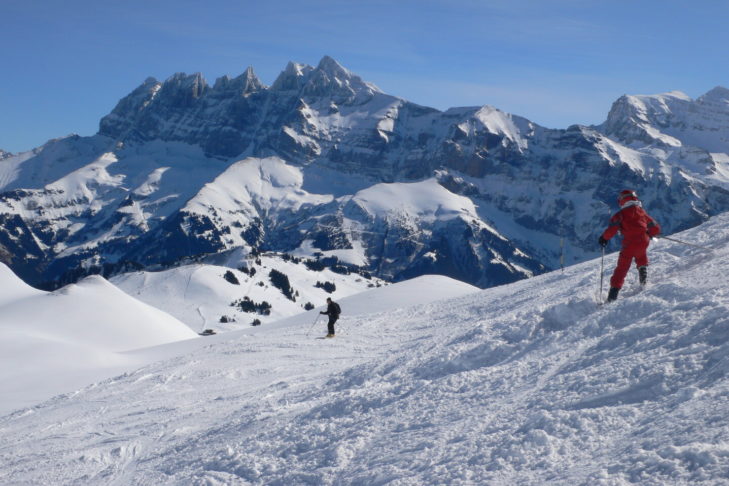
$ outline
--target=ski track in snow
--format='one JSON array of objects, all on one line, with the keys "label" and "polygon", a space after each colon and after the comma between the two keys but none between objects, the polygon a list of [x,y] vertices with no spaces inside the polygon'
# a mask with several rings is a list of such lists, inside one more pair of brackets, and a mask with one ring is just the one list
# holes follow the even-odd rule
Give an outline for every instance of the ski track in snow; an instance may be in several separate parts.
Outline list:
[{"label": "ski track in snow", "polygon": [[[0,418],[0,484],[359,485],[485,484],[506,485],[648,485],[729,484],[729,380],[729,289],[725,288],[729,264],[729,216],[722,216],[677,237],[714,248],[713,254],[660,239],[652,247],[648,289],[638,293],[634,269],[618,302],[597,307],[594,298],[599,261],[454,299],[367,315],[347,316],[346,307],[335,340],[319,340],[307,335],[311,320],[292,325],[291,320],[227,340],[223,338],[202,349],[162,361]],[[605,257],[606,283],[617,254]]]}]

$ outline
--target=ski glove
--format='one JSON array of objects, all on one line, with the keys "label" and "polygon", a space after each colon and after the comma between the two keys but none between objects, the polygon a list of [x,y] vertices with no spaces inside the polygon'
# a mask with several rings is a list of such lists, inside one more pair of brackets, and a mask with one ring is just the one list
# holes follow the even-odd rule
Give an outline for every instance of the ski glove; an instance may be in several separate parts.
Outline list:
[{"label": "ski glove", "polygon": [[605,247],[608,243],[608,240],[605,239],[601,236],[600,235],[598,242],[601,247]]}]

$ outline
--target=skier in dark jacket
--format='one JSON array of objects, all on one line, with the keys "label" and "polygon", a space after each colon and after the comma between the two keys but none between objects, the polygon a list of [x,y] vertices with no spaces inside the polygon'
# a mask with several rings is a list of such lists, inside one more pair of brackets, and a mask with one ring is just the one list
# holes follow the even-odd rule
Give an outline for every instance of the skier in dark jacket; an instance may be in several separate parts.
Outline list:
[{"label": "skier in dark jacket", "polygon": [[334,324],[338,319],[341,312],[339,305],[330,298],[327,298],[327,310],[324,312],[320,312],[320,314],[327,315],[329,316],[328,325],[328,334],[325,336],[328,338],[333,338],[335,334]]},{"label": "skier in dark jacket", "polygon": [[608,227],[599,238],[599,243],[602,247],[606,246],[609,240],[619,232],[623,234],[622,248],[613,274],[610,281],[611,286],[608,297],[608,302],[616,300],[619,292],[622,287],[626,276],[634,258],[639,272],[639,281],[642,287],[647,283],[647,272],[648,260],[646,252],[651,238],[660,234],[660,227],[657,222],[646,213],[635,192],[631,190],[622,190],[618,197],[618,204],[621,208],[611,219]]}]

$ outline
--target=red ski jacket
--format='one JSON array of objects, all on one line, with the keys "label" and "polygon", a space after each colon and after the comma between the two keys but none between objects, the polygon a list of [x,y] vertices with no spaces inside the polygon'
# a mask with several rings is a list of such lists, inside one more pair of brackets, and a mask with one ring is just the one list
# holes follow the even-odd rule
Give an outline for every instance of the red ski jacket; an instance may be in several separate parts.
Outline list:
[{"label": "red ski jacket", "polygon": [[612,216],[608,227],[604,232],[602,236],[605,240],[610,240],[619,230],[623,235],[623,240],[622,245],[624,248],[635,244],[648,244],[650,237],[660,234],[660,227],[656,221],[647,214],[639,204],[628,205]]}]

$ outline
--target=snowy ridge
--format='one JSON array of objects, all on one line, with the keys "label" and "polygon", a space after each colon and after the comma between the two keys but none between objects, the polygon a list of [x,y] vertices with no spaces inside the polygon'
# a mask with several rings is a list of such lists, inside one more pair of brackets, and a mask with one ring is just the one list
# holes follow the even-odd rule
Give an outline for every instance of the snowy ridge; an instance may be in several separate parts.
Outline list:
[{"label": "snowy ridge", "polygon": [[[303,175],[299,168],[288,165],[278,157],[263,159],[247,159],[234,163],[212,182],[204,186],[196,196],[189,201],[183,209],[184,212],[206,216],[214,211],[219,218],[214,224],[221,230],[234,226],[242,228],[250,226],[255,219],[275,221],[279,212],[297,212],[304,206],[324,205],[334,199],[329,195],[310,194],[302,189]],[[232,232],[224,247],[249,246],[241,233]]]},{"label": "snowy ridge", "polygon": [[39,291],[28,286],[14,275],[6,266],[0,264],[0,275],[3,291],[0,301],[0,330],[4,337],[0,345],[0,388],[4,399],[0,409],[4,413],[21,406],[29,406],[38,401],[109,375],[140,366],[143,362],[131,360],[122,353],[134,349],[198,337],[181,322],[159,310],[134,299],[98,276],[89,277],[75,284],[51,293]]},{"label": "snowy ridge", "polygon": [[34,296],[43,294],[43,292],[28,285],[19,278],[5,265],[0,262],[0,286],[3,290],[0,296],[0,305],[4,305],[10,302]]},{"label": "snowy ridge", "polygon": [[484,106],[475,113],[474,118],[482,123],[485,128],[491,133],[502,136],[514,143],[521,149],[525,149],[529,146],[526,137],[534,128],[528,120],[501,111],[495,108],[488,106]]},{"label": "snowy ridge", "polygon": [[[168,313],[186,324],[197,333],[210,328],[218,332],[247,329],[255,318],[263,325],[304,312],[306,304],[322,306],[328,296],[336,300],[385,284],[381,279],[367,278],[355,273],[343,275],[326,268],[320,271],[308,270],[304,263],[284,260],[275,256],[264,255],[256,258],[230,258],[223,262],[226,266],[205,263],[182,266],[158,272],[142,271],[117,275],[110,281],[131,296]],[[273,269],[286,275],[295,294],[294,302],[272,285],[269,275]],[[255,303],[266,302],[271,305],[270,314],[263,315],[257,312],[245,312],[233,304],[246,297]],[[316,287],[317,283],[333,285],[333,290],[329,293],[321,287]],[[236,283],[226,280],[226,274],[233,278]],[[244,267],[245,271],[230,267]],[[230,322],[220,322],[223,317]]]},{"label": "snowy ridge", "polygon": [[706,178],[726,188],[725,165],[722,161],[713,159],[711,153],[724,154],[729,153],[729,137],[725,134],[729,126],[729,89],[717,87],[695,100],[678,91],[656,95],[642,95],[624,96],[615,102],[606,121],[598,128],[612,138],[642,152],[647,157],[656,158],[678,167],[698,178]]},{"label": "snowy ridge", "polygon": [[[216,337],[209,348],[167,360],[0,419],[2,483],[67,484],[82,482],[138,484],[541,484],[597,486],[719,484],[728,482],[729,447],[726,443],[729,388],[727,352],[729,296],[724,287],[728,266],[729,216],[722,215],[678,238],[714,249],[710,252],[658,239],[651,248],[650,288],[637,294],[633,274],[617,303],[601,307],[595,305],[597,261],[591,261],[549,274],[441,302],[365,315],[344,315],[334,340],[306,339],[310,319],[287,320],[256,333]],[[606,257],[606,267],[613,268],[616,254]]]}]

